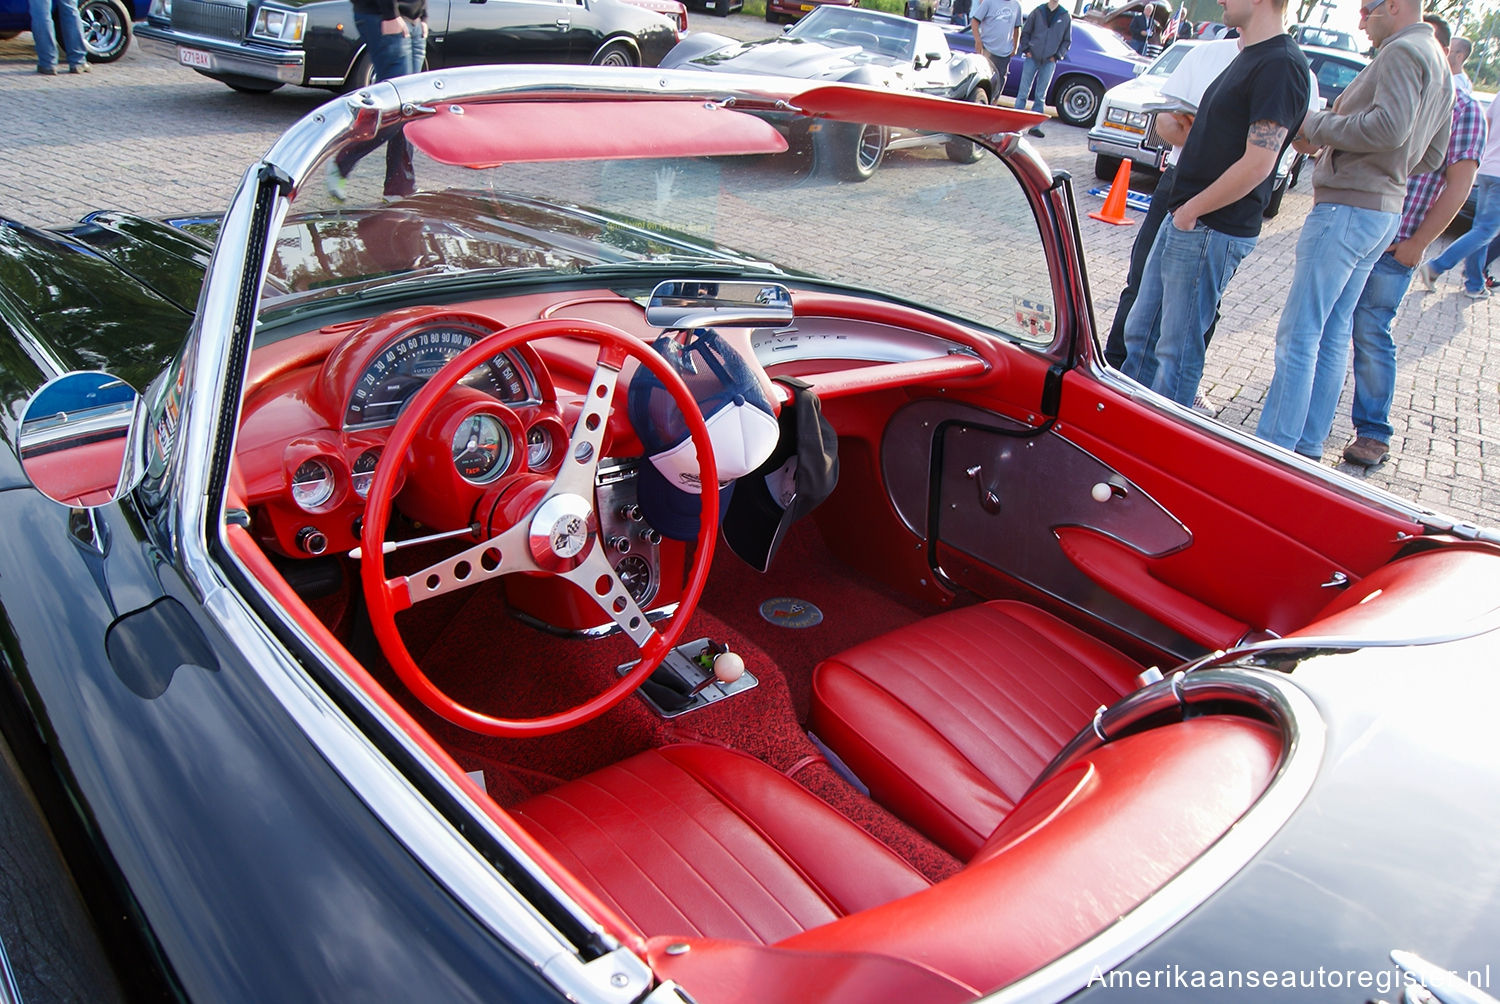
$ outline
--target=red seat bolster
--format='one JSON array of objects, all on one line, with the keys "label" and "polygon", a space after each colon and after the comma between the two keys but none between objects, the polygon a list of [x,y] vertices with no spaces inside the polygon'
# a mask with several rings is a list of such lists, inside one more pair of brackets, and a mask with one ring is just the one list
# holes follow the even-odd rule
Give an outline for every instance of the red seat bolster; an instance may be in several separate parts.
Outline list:
[{"label": "red seat bolster", "polygon": [[[693,1000],[708,1004],[753,1001],[815,1001],[819,1004],[864,1004],[879,1000],[932,1004],[974,1000],[979,991],[911,962],[863,952],[799,951],[738,942],[662,937],[650,941],[648,959],[658,978],[675,980],[692,994]],[[666,952],[667,946],[687,944],[688,951]]]},{"label": "red seat bolster", "polygon": [[1142,901],[1218,839],[1261,794],[1280,760],[1281,740],[1270,726],[1243,718],[1219,716],[1191,720],[1116,740],[1061,771],[1020,804],[966,870],[917,894],[788,938],[780,946],[805,950],[870,952],[913,960],[985,991],[1012,982],[1093,936]]},{"label": "red seat bolster", "polygon": [[866,832],[800,786],[747,755],[716,747],[683,745],[648,751],[529,800],[512,813],[562,864],[647,935],[695,936],[769,943],[845,915],[926,889],[928,881]]},{"label": "red seat bolster", "polygon": [[815,671],[810,726],[870,789],[874,798],[963,860],[973,855],[1049,761],[1089,720],[1098,705],[1109,704],[1132,689],[1141,667],[1118,651],[1045,612],[1018,601],[995,601],[938,615],[876,638],[821,663]]}]

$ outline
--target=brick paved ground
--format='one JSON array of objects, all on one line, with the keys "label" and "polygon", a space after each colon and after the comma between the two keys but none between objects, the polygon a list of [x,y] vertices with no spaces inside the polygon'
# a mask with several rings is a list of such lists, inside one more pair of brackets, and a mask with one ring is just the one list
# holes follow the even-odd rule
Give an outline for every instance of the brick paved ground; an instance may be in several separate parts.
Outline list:
[{"label": "brick paved ground", "polygon": [[[113,208],[148,215],[220,211],[226,204],[244,170],[285,127],[330,97],[329,93],[288,87],[269,95],[244,95],[133,48],[123,59],[85,76],[37,77],[29,35],[0,43],[0,98],[6,113],[0,129],[0,214],[38,225],[66,223],[95,208]],[[1469,301],[1451,274],[1434,295],[1414,290],[1397,316],[1398,373],[1392,460],[1368,473],[1338,460],[1349,435],[1349,385],[1325,453],[1325,464],[1454,517],[1500,526],[1500,310],[1493,303]],[[1298,229],[1312,202],[1307,191],[1293,190],[1238,273],[1223,303],[1223,319],[1208,354],[1203,389],[1221,408],[1219,420],[1252,431],[1272,373],[1274,335],[1293,262]],[[1100,330],[1108,330],[1136,228],[1111,226],[1084,218],[1082,225]],[[1072,172],[1084,213],[1101,202],[1086,192],[1095,182],[1083,131],[1053,122],[1038,145],[1053,168]],[[692,28],[757,38],[775,30],[750,18],[694,17]]]}]

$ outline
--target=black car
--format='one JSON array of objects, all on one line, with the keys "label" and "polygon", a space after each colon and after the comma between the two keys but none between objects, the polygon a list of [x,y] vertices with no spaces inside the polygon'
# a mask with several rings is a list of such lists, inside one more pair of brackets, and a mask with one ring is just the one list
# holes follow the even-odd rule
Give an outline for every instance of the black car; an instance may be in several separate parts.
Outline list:
[{"label": "black car", "polygon": [[[1416,979],[1450,1003],[1492,989],[1500,925],[1492,708],[1500,701],[1500,535],[1403,500],[1164,399],[1102,364],[1071,183],[1013,130],[1014,110],[837,82],[640,68],[464,67],[397,78],[315,108],[250,166],[223,217],[155,221],[102,212],[56,230],[0,223],[0,999],[284,1001],[933,1004],[1018,1001],[1395,1000]],[[822,126],[862,124],[963,136],[983,153],[964,165],[919,148],[857,186],[807,172],[770,111]],[[388,202],[368,157],[335,204],[319,182],[330,157],[398,126],[413,147],[417,193]]]},{"label": "black car", "polygon": [[[287,84],[350,91],[370,83],[374,67],[358,36],[349,0],[249,0],[228,4],[211,0],[153,0],[147,19],[135,26],[141,48],[246,92],[269,92]],[[427,65],[430,69],[492,63],[551,63],[654,67],[679,39],[678,29],[668,18],[620,0],[578,0],[561,4],[550,0],[428,0]]]}]

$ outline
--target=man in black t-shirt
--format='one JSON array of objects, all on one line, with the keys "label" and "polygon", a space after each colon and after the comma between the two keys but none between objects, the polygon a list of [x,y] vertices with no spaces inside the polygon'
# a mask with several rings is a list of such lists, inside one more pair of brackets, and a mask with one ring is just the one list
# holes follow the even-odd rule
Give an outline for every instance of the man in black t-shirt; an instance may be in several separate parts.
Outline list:
[{"label": "man in black t-shirt", "polygon": [[1162,225],[1147,260],[1138,295],[1125,324],[1126,358],[1121,371],[1189,408],[1201,379],[1205,348],[1202,336],[1214,318],[1222,294],[1240,261],[1255,245],[1271,190],[1273,170],[1286,144],[1307,111],[1310,90],[1308,62],[1281,26],[1286,0],[1223,0],[1225,23],[1239,30],[1245,41],[1241,53],[1207,89],[1188,133],[1169,198],[1170,215]]}]

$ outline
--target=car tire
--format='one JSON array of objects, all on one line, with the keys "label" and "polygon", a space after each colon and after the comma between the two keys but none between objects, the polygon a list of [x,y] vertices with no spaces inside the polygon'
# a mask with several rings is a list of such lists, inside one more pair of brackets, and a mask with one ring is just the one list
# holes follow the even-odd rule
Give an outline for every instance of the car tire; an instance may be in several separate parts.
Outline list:
[{"label": "car tire", "polygon": [[367,51],[362,51],[355,61],[345,80],[340,92],[345,93],[354,92],[369,86],[374,82],[373,64]]},{"label": "car tire", "polygon": [[1122,162],[1122,158],[1112,156],[1100,153],[1096,155],[1094,171],[1097,179],[1107,181],[1113,181]]},{"label": "car tire", "polygon": [[619,42],[611,42],[602,47],[593,60],[593,65],[620,67],[632,67],[637,66],[639,62],[634,53],[627,45]]},{"label": "car tire", "polygon": [[1104,90],[1100,83],[1092,79],[1075,75],[1064,78],[1055,90],[1053,102],[1060,120],[1069,125],[1086,127],[1091,126],[1101,107]]},{"label": "car tire", "polygon": [[1283,198],[1290,183],[1290,176],[1282,180],[1280,184],[1274,185],[1271,191],[1269,200],[1263,212],[1263,218],[1270,219],[1279,214]]},{"label": "car tire", "polygon": [[775,24],[780,22],[781,18],[771,7],[768,2],[764,16],[767,23]]},{"label": "car tire", "polygon": [[825,122],[815,135],[814,146],[815,167],[818,173],[843,181],[864,181],[873,176],[883,159],[889,137],[886,129],[880,126],[838,122]]},{"label": "car tire", "polygon": [[281,88],[283,83],[233,74],[203,74],[224,84],[237,92],[247,94],[263,94],[270,93]]},{"label": "car tire", "polygon": [[83,0],[78,6],[83,32],[83,38],[88,60],[97,63],[109,63],[118,60],[128,49],[132,36],[130,19],[127,13],[112,0]]},{"label": "car tire", "polygon": [[[968,138],[952,137],[945,142],[945,152],[950,161],[962,164],[970,164],[978,162],[984,155],[984,148]],[[968,100],[975,103],[988,104],[990,99],[987,91],[982,87],[978,87]]]}]

